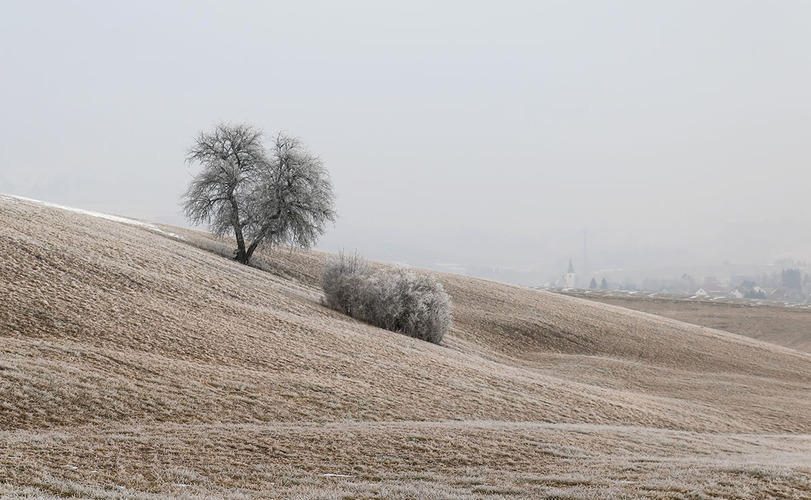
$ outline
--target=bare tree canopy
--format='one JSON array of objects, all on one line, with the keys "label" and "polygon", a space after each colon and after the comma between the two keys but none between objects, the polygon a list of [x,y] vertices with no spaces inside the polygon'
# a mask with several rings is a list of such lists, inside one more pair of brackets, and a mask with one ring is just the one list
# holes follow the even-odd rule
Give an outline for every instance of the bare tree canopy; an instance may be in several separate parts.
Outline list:
[{"label": "bare tree canopy", "polygon": [[234,234],[237,245],[234,258],[241,263],[248,264],[255,250],[263,244],[284,243],[306,247],[311,246],[326,229],[327,223],[335,220],[332,186],[329,176],[320,158],[310,153],[300,139],[280,133],[271,142],[269,150],[263,144],[264,134],[253,126],[245,124],[217,124],[211,132],[201,132],[188,152],[187,161],[192,164],[198,164],[203,168],[191,181],[182,201],[184,213],[192,223],[206,223],[214,233],[219,235]]}]

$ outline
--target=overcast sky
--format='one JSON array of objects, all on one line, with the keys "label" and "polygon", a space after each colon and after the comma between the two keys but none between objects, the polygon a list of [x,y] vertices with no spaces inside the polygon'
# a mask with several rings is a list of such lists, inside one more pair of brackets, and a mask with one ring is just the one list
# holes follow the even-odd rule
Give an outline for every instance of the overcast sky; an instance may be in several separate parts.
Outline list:
[{"label": "overcast sky", "polygon": [[183,159],[195,135],[218,121],[249,122],[271,133],[282,130],[301,137],[323,160],[333,177],[340,219],[319,244],[327,250],[356,249],[377,258],[429,265],[437,263],[554,269],[571,256],[581,266],[584,232],[589,234],[589,268],[722,262],[770,262],[777,257],[811,258],[811,1],[401,1],[175,2],[59,1],[4,2],[0,16],[0,192],[161,222],[184,224],[177,204],[194,170]]}]

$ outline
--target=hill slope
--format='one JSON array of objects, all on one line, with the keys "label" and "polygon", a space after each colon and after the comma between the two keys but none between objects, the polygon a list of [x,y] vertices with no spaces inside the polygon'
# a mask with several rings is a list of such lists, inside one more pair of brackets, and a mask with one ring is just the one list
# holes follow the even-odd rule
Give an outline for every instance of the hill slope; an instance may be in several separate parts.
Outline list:
[{"label": "hill slope", "polygon": [[794,304],[790,305],[775,302],[745,299],[727,299],[722,301],[685,299],[681,298],[649,297],[641,294],[629,295],[620,295],[613,291],[575,291],[566,291],[565,294],[576,296],[590,300],[645,312],[689,323],[731,332],[806,352],[811,352],[811,308],[805,305]]},{"label": "hill slope", "polygon": [[277,250],[257,258],[258,270],[221,257],[230,247],[204,233],[70,211],[10,197],[0,197],[0,390],[0,447],[9,452],[0,461],[0,481],[13,493],[104,495],[185,495],[342,497],[459,498],[516,494],[543,497],[562,489],[575,498],[624,494],[655,497],[737,491],[809,494],[811,355],[730,334],[559,295],[451,275],[439,277],[454,300],[455,324],[441,347],[367,326],[319,305],[318,279],[326,254]]}]

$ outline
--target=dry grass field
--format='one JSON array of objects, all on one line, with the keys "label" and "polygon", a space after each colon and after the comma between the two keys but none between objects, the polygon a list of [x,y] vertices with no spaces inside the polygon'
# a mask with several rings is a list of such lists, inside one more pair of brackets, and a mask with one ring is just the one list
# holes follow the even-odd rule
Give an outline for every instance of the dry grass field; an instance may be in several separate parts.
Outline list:
[{"label": "dry grass field", "polygon": [[722,331],[571,297],[452,275],[438,276],[454,302],[454,326],[439,346],[368,326],[321,306],[319,278],[327,253],[281,249],[259,255],[254,268],[225,259],[231,245],[196,231],[102,218],[0,195],[0,498],[134,498],[454,499],[553,498],[811,498],[811,354]]},{"label": "dry grass field", "polygon": [[727,299],[723,300],[652,297],[643,294],[627,295],[619,295],[613,292],[575,290],[564,292],[569,295],[649,313],[711,328],[723,330],[807,352],[811,352],[811,308],[806,305],[788,305],[783,303],[758,300],[740,299]]}]

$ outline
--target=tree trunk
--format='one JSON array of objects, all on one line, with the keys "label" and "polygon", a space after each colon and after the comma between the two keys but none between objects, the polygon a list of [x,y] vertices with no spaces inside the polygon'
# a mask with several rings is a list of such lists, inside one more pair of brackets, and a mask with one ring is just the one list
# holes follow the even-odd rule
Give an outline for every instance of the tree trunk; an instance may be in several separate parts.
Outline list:
[{"label": "tree trunk", "polygon": [[230,197],[230,202],[232,209],[231,218],[231,222],[234,230],[237,243],[237,249],[235,255],[235,260],[243,264],[248,264],[250,257],[246,252],[244,238],[241,225],[239,221],[239,209],[238,204],[232,193]]},{"label": "tree trunk", "polygon": [[247,253],[244,246],[244,241],[240,241],[238,238],[238,248],[235,254],[235,260],[240,263],[247,265],[249,262],[250,257]]},{"label": "tree trunk", "polygon": [[271,226],[275,220],[279,218],[279,214],[277,214],[270,218],[271,223],[267,224],[261,229],[260,234],[256,238],[250,245],[245,253],[246,257],[246,262],[250,260],[255,250],[267,239],[268,243],[267,244],[270,249],[272,238],[275,233],[271,230]]},{"label": "tree trunk", "polygon": [[245,263],[247,264],[254,252],[261,243],[262,242],[264,238],[260,236],[256,240],[252,242],[245,253],[246,257],[246,261]]}]

